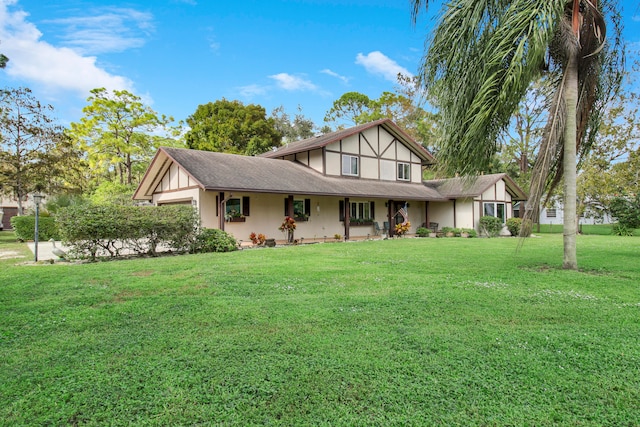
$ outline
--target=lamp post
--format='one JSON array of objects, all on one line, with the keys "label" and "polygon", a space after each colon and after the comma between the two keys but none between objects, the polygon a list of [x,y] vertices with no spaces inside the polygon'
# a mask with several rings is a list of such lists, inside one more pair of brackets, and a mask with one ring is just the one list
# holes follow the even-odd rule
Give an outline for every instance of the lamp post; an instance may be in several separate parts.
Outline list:
[{"label": "lamp post", "polygon": [[37,262],[38,260],[38,245],[39,223],[39,205],[43,198],[43,196],[39,193],[34,193],[33,197],[35,205],[35,219],[34,252],[34,261]]}]

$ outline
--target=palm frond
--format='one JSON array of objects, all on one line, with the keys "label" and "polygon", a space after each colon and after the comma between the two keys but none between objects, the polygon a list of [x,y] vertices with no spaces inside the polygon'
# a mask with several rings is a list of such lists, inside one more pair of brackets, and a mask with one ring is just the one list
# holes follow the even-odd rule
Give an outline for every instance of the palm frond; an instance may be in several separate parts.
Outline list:
[{"label": "palm frond", "polygon": [[421,68],[421,76],[426,87],[437,100],[437,105],[442,113],[445,138],[441,143],[439,159],[448,173],[472,174],[487,169],[491,159],[497,150],[498,134],[508,126],[511,115],[526,92],[530,82],[541,73],[548,45],[555,31],[556,22],[564,10],[565,0],[531,2],[530,0],[498,1],[456,0],[445,7]]}]

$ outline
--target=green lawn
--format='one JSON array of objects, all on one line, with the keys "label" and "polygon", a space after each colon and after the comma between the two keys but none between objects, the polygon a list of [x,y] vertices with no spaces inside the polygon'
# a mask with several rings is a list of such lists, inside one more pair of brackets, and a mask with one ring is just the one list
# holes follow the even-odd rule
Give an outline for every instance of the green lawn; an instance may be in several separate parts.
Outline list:
[{"label": "green lawn", "polygon": [[[411,239],[327,244],[86,264],[16,265],[16,260],[0,260],[0,424],[5,425],[342,425],[577,426],[635,426],[640,421],[640,239],[635,237],[578,236],[578,257],[582,271],[561,271],[562,237],[554,234],[528,239],[517,253],[518,239]],[[1,237],[0,250],[22,246]]]}]

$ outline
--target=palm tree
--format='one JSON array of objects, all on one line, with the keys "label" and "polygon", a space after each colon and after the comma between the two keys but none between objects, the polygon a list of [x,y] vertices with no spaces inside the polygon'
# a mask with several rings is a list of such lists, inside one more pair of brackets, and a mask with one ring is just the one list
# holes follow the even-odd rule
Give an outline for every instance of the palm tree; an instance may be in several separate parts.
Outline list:
[{"label": "palm tree", "polygon": [[[444,136],[439,153],[441,165],[446,172],[469,175],[488,170],[490,161],[498,149],[499,135],[508,127],[510,119],[531,84],[545,74],[554,86],[553,97],[548,103],[548,120],[532,173],[532,181],[525,219],[535,219],[541,199],[564,177],[564,268],[577,269],[576,246],[576,180],[577,156],[586,153],[597,128],[598,116],[602,103],[619,85],[623,56],[620,46],[620,21],[614,1],[582,0],[450,0],[444,7],[437,27],[432,36],[420,70],[421,81],[442,113]],[[414,24],[420,12],[429,5],[429,0],[412,0]],[[612,18],[614,38],[605,39],[605,11]]]}]

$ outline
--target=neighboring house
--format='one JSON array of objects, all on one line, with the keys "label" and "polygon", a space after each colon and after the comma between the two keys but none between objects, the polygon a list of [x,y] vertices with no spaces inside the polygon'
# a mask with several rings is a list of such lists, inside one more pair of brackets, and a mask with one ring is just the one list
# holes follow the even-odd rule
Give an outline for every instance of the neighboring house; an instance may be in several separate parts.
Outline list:
[{"label": "neighboring house", "polygon": [[[12,230],[10,221],[12,217],[18,215],[18,204],[17,200],[13,197],[6,196],[2,196],[0,199],[0,230]],[[33,208],[33,202],[30,196],[23,203],[23,210],[26,211]]]},{"label": "neighboring house", "polygon": [[252,231],[274,237],[281,233],[277,230],[286,215],[297,220],[296,238],[318,239],[340,235],[346,239],[376,235],[379,227],[383,233],[394,235],[394,224],[411,221],[410,233],[415,233],[416,228],[436,223],[439,229],[445,226],[477,229],[479,218],[485,214],[492,214],[505,220],[513,215],[513,202],[526,199],[525,193],[505,174],[488,175],[469,179],[457,178],[422,182],[423,167],[434,162],[434,157],[387,118],[366,124],[289,144],[256,157],[174,148],[159,148],[134,195],[134,199],[147,200],[156,205],[175,204],[188,204],[198,207],[203,227],[222,229],[245,241]]},{"label": "neighboring house", "polygon": [[[539,220],[539,224],[563,224],[564,218],[563,204],[559,201],[554,201],[551,206],[541,208]],[[606,212],[599,212],[590,208],[589,206],[586,206],[584,213],[580,217],[578,223],[581,224],[610,224],[614,222],[610,215]]]}]

